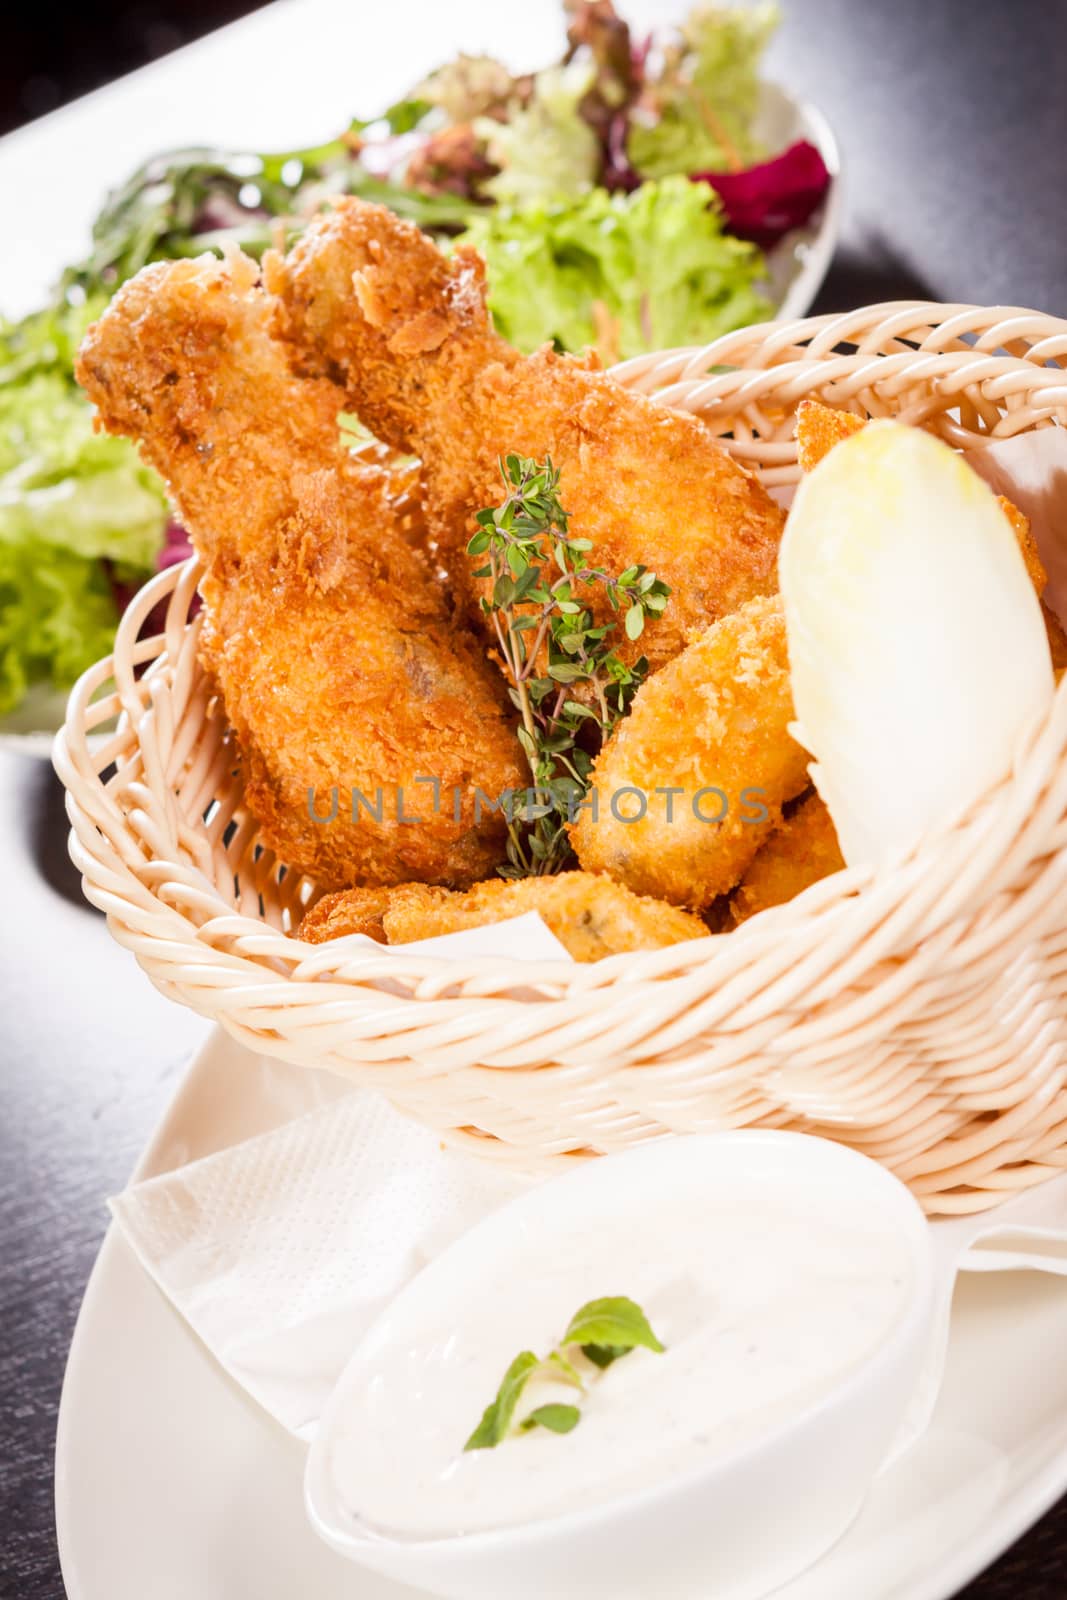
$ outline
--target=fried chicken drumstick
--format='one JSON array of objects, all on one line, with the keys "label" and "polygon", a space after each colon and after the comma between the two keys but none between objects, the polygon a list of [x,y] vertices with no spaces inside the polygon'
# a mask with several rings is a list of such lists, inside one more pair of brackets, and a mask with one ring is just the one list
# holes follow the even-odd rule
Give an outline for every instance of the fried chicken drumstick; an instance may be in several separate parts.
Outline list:
[{"label": "fried chicken drumstick", "polygon": [[[562,472],[572,535],[592,541],[591,562],[617,575],[636,563],[652,570],[673,589],[667,612],[637,645],[620,643],[625,657],[647,654],[653,669],[679,654],[693,628],[702,628],[754,596],[773,592],[782,514],[758,481],[735,464],[700,421],[628,391],[585,359],[560,356],[548,348],[524,358],[494,332],[486,306],[484,265],[475,252],[462,248],[446,259],[423,233],[383,208],[345,197],[309,229],[286,258],[270,252],[264,262],[265,281],[279,301],[278,327],[300,372],[333,378],[346,389],[348,404],[380,439],[422,461],[425,500],[434,533],[447,553],[463,549],[475,513],[500,501],[499,458],[509,452],[539,460],[548,455]],[[590,597],[597,621],[611,620],[601,596]]]},{"label": "fried chicken drumstick", "polygon": [[[503,857],[504,821],[487,810],[478,820],[475,786],[492,796],[524,780],[502,681],[477,641],[457,627],[423,550],[408,538],[418,511],[411,468],[396,470],[353,457],[339,442],[337,419],[344,397],[329,380],[297,380],[270,329],[271,312],[254,263],[236,253],[221,263],[211,258],[149,266],[123,288],[85,338],[76,370],[107,431],[133,438],[167,483],[204,566],[202,659],[217,679],[244,767],[247,803],[260,821],[263,840],[287,862],[328,886],[394,883],[414,878],[461,887],[487,875]],[[370,802],[352,818],[352,790]],[[399,819],[420,814],[418,826]]]}]

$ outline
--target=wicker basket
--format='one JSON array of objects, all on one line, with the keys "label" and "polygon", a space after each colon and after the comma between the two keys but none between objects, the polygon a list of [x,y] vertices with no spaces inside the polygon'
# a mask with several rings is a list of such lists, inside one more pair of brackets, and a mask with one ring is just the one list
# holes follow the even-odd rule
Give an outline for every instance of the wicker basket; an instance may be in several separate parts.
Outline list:
[{"label": "wicker basket", "polygon": [[[612,1151],[658,1135],[748,1125],[797,1128],[840,1138],[894,1168],[931,1212],[974,1211],[1067,1165],[1067,682],[1019,757],[1013,778],[892,874],[844,871],[727,935],[585,965],[460,962],[302,942],[290,933],[316,889],[258,844],[255,821],[244,808],[223,717],[197,661],[198,620],[188,620],[198,574],[190,563],[155,578],[132,605],[118,630],[114,657],[90,669],[73,691],[54,761],[68,792],[72,854],[89,897],[162,992],[215,1019],[250,1048],[381,1088],[400,1109],[482,1154],[537,1171],[569,1154]],[[640,358],[616,370],[622,382],[702,415],[736,457],[779,486],[797,478],[792,412],[804,396],[923,425],[959,446],[1067,420],[1067,322],[1016,309],[894,302],[839,316],[745,329],[701,350]],[[137,642],[145,617],[165,599],[163,633]]]}]

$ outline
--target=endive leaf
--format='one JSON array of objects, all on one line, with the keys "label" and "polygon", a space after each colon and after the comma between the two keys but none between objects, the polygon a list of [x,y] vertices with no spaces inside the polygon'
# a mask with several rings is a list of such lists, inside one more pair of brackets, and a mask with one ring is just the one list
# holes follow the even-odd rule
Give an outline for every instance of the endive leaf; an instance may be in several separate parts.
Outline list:
[{"label": "endive leaf", "polygon": [[836,446],[797,489],[778,560],[800,741],[817,759],[811,773],[832,815],[848,865],[896,861],[929,833],[950,823],[1009,773],[1021,734],[1049,705],[1054,679],[1040,607],[1011,527],[991,491],[952,448],[920,429],[879,419]]}]

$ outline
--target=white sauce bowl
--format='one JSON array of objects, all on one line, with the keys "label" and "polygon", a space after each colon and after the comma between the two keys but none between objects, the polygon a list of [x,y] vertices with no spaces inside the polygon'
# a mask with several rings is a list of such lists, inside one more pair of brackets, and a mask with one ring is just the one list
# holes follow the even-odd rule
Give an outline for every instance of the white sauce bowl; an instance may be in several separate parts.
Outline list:
[{"label": "white sauce bowl", "polygon": [[[306,1499],[311,1521],[324,1540],[352,1561],[392,1578],[456,1600],[542,1600],[551,1594],[594,1600],[689,1600],[714,1594],[716,1600],[757,1600],[814,1562],[849,1527],[887,1454],[930,1347],[934,1302],[934,1267],[929,1228],[911,1193],[885,1169],[839,1144],[796,1134],[751,1130],[660,1141],[620,1155],[591,1161],[518,1197],[480,1223],[414,1279],[361,1341],[326,1409],[307,1464]],[[428,1326],[461,1328],[488,1284],[499,1282],[515,1325],[510,1355],[529,1344],[541,1354],[539,1328],[524,1336],[536,1311],[507,1280],[517,1240],[548,1258],[564,1244],[617,1218],[625,1231],[627,1208],[655,1216],[658,1197],[684,1194],[687,1207],[719,1212],[719,1232],[732,1224],[723,1209],[724,1184],[731,1194],[779,1197],[783,1231],[814,1194],[861,1235],[867,1226],[909,1265],[899,1307],[867,1352],[797,1411],[737,1447],[717,1450],[678,1473],[593,1504],[517,1524],[441,1537],[387,1536],[363,1524],[346,1497],[336,1463],[355,1449],[389,1450],[388,1435],[376,1442],[356,1423],[368,1392],[399,1350],[406,1361]],[[599,1278],[593,1257],[586,1298],[623,1293],[641,1301],[641,1286]],[[487,1365],[479,1390],[481,1406],[489,1402],[503,1372]],[[565,1452],[577,1435],[542,1437],[536,1448]],[[687,1262],[667,1254],[669,1217],[664,1217],[665,1258],[682,1270]],[[522,1451],[532,1434],[497,1448]],[[665,1359],[638,1351],[628,1361]],[[473,1428],[481,1408],[463,1411]],[[478,1453],[492,1466],[495,1450]],[[655,1328],[656,1307],[645,1305]],[[693,1249],[693,1229],[682,1237]]]}]

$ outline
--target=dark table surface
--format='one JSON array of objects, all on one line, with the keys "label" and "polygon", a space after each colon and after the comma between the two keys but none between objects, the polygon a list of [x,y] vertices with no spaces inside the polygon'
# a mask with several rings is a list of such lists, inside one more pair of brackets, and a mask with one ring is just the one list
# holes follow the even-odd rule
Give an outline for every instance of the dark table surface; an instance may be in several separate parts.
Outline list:
[{"label": "dark table surface", "polygon": [[[52,1492],[54,1434],[64,1363],[79,1302],[105,1227],[104,1197],[120,1188],[205,1028],[203,1021],[160,998],[80,897],[76,876],[67,861],[61,791],[44,759],[0,750],[0,836],[6,841],[0,967],[0,1598],[50,1600],[63,1594],[55,1544]],[[789,14],[774,56],[775,75],[820,103],[838,130],[847,161],[848,204],[842,247],[816,309],[837,310],[884,298],[914,297],[1019,304],[1067,314],[1067,206],[1064,202],[1064,154],[1067,144],[1067,2],[1028,0],[979,6],[967,0],[785,0]],[[1063,1600],[1067,1592],[1067,1504],[1064,1500],[965,1594],[967,1600]]]}]

